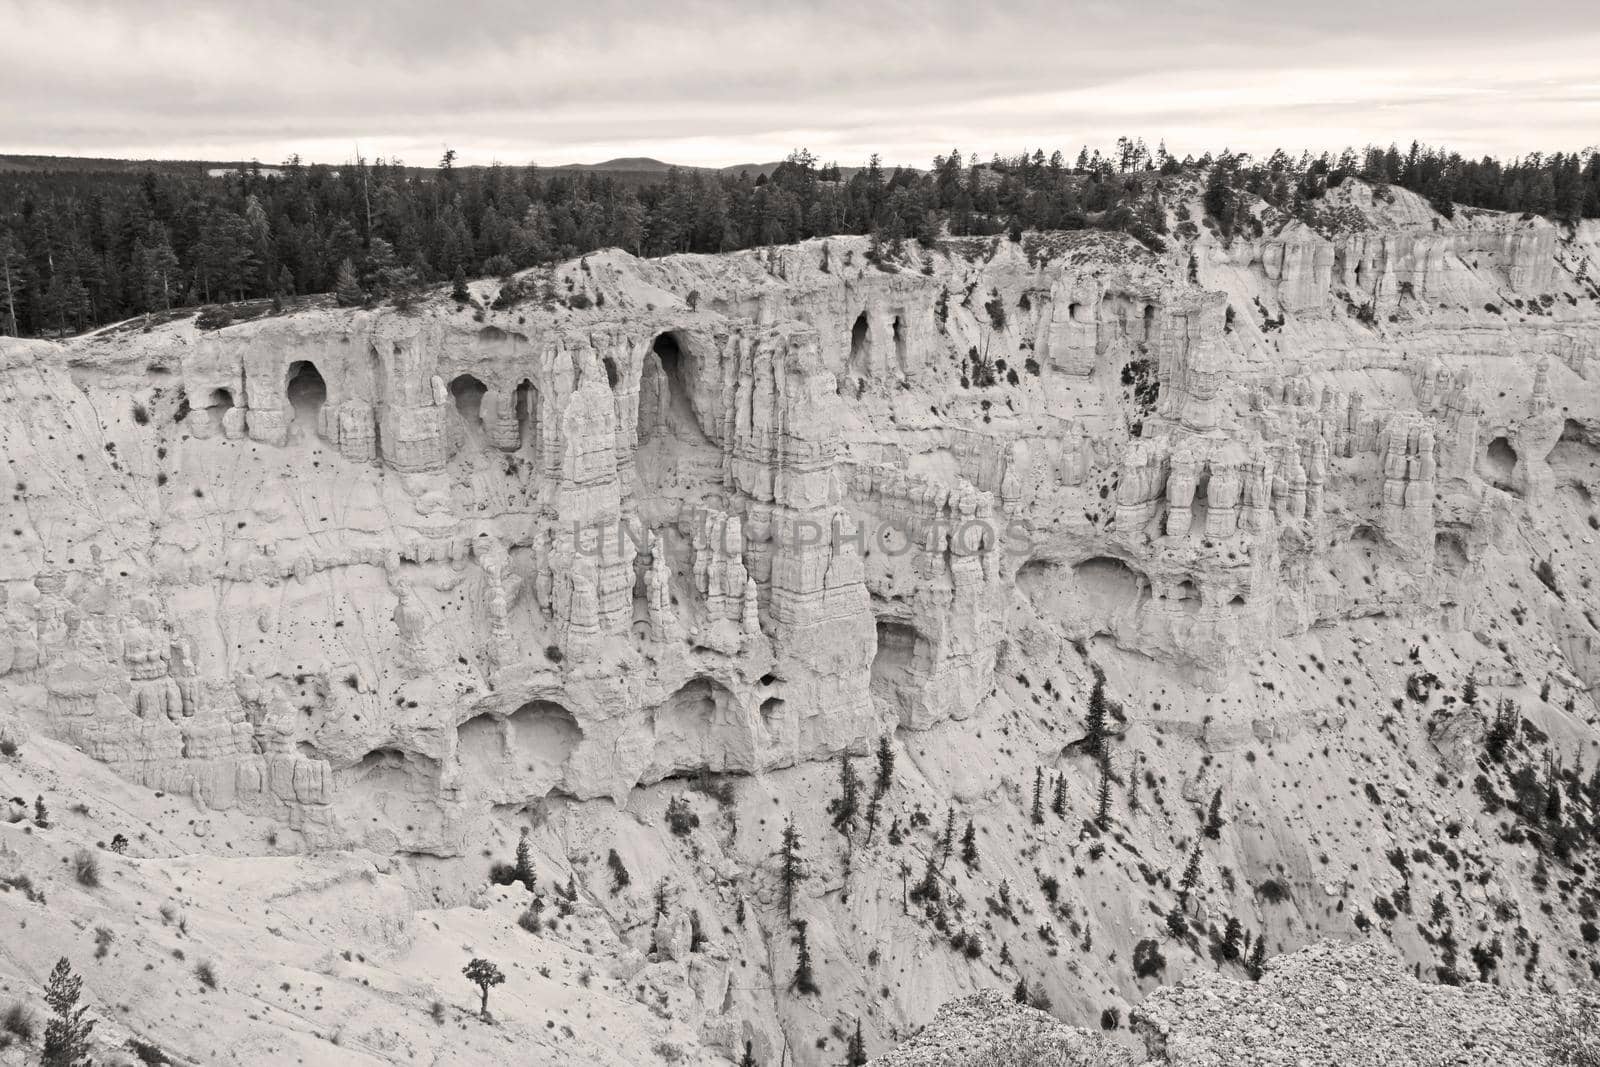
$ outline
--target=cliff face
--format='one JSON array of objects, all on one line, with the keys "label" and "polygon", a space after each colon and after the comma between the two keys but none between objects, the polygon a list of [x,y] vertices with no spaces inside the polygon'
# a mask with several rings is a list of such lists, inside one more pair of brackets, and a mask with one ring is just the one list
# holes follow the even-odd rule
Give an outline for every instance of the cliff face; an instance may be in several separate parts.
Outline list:
[{"label": "cliff face", "polygon": [[[140,786],[260,817],[278,852],[360,847],[384,854],[466,858],[527,809],[603,841],[680,777],[763,774],[788,812],[808,796],[806,763],[869,750],[885,732],[915,757],[927,807],[1016,802],[1039,766],[1070,776],[1079,808],[1093,808],[1094,772],[1072,764],[1089,655],[1107,672],[1124,716],[1116,779],[1206,801],[1222,785],[1239,806],[1222,866],[1244,879],[1300,854],[1284,877],[1363,899],[1382,870],[1335,876],[1308,857],[1370,853],[1272,805],[1274,790],[1317,802],[1304,774],[1272,786],[1252,746],[1309,747],[1317,733],[1374,756],[1360,716],[1379,718],[1408,672],[1551,693],[1542,731],[1589,761],[1600,635],[1583,593],[1596,560],[1585,517],[1600,486],[1600,233],[1465,211],[1444,221],[1413,198],[1347,183],[1327,234],[1298,223],[1227,246],[1205,231],[1162,256],[1103,232],[951,242],[879,267],[852,237],[750,253],[644,261],[611,251],[525,278],[521,300],[478,282],[473,308],[434,298],[406,311],[317,309],[202,332],[192,320],[116,327],[60,345],[0,340],[0,456],[11,487],[0,505],[0,732],[66,743]],[[771,890],[763,856],[776,840],[770,805],[725,852],[707,917]],[[734,1048],[732,1014],[766,1045],[814,1027],[770,991],[710,1012],[708,1047]],[[847,931],[865,917],[819,897],[817,925],[844,976],[859,968]],[[1438,734],[1474,738],[1473,710],[1437,702],[1421,748],[1437,761]],[[1032,964],[1076,1012],[1106,997],[1037,957]],[[1320,693],[1302,655],[1349,655],[1343,694]],[[845,898],[900,895],[895,876],[845,867]],[[910,992],[870,1025],[878,1041],[928,1016]],[[1412,762],[1411,810],[1448,810],[1456,786],[1432,786]],[[1020,717],[1013,742],[979,769],[970,738]],[[1350,921],[1309,909],[1274,934],[1281,943]],[[957,960],[928,989],[944,994],[986,979]],[[1371,662],[1426,639],[1450,661]],[[1101,948],[1132,942],[1139,901],[1129,900]],[[414,884],[458,896],[466,877],[430,871]],[[656,859],[657,873],[703,881],[689,860]],[[1180,847],[1173,835],[1131,829],[1155,854]],[[1012,887],[1039,882],[1039,866],[1010,862]],[[1548,598],[1531,578],[1529,555],[1552,566]],[[1248,907],[1249,889],[1231,886],[1217,908]],[[1072,923],[1078,935],[1110,921],[1089,911]],[[1529,620],[1495,636],[1513,602]],[[580,846],[540,843],[575,864]]]}]

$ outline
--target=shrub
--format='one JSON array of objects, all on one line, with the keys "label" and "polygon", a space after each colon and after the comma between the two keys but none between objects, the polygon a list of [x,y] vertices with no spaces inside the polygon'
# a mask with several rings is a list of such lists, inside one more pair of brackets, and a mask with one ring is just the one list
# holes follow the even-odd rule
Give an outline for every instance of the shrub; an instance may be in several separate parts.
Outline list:
[{"label": "shrub", "polygon": [[194,971],[195,976],[205,988],[212,990],[217,988],[218,982],[214,967],[210,961],[203,961],[196,964]]},{"label": "shrub", "polygon": [[1166,961],[1160,950],[1156,940],[1147,938],[1139,942],[1135,947],[1133,958],[1135,973],[1138,978],[1148,978],[1155,977],[1163,971],[1166,965]]},{"label": "shrub", "polygon": [[36,1021],[30,1010],[21,1001],[12,1001],[0,1016],[0,1029],[24,1042],[31,1041],[37,1029]]},{"label": "shrub", "polygon": [[19,747],[16,741],[8,737],[0,738],[0,755],[9,758],[15,757],[19,751]]},{"label": "shrub", "polygon": [[1279,904],[1288,899],[1289,893],[1283,885],[1275,879],[1266,879],[1256,889],[1257,894],[1266,902],[1272,904]]},{"label": "shrub", "polygon": [[75,854],[73,862],[74,872],[76,879],[81,885],[91,888],[97,888],[100,884],[100,877],[98,861],[94,854],[84,849],[80,849]]},{"label": "shrub", "polygon": [[682,796],[675,796],[669,800],[665,815],[666,820],[673,834],[680,837],[686,837],[699,825],[700,819]]},{"label": "shrub", "polygon": [[159,1067],[175,1063],[158,1046],[136,1037],[130,1037],[125,1045],[140,1062],[150,1067]]},{"label": "shrub", "polygon": [[1554,1017],[1545,1036],[1544,1044],[1551,1063],[1561,1067],[1600,1067],[1600,1010],[1592,999],[1575,999],[1564,997],[1556,1000]]}]

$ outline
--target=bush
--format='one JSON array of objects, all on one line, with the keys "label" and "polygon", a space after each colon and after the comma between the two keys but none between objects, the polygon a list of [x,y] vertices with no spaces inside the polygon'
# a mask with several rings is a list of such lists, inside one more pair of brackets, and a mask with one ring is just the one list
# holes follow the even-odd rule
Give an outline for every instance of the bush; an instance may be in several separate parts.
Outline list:
[{"label": "bush", "polygon": [[0,738],[0,755],[9,758],[15,757],[18,753],[20,749],[16,741],[8,737]]},{"label": "bush", "polygon": [[21,1001],[12,1001],[0,1016],[0,1029],[24,1042],[31,1041],[36,1031],[37,1026],[35,1018],[28,1008]]},{"label": "bush", "polygon": [[669,800],[665,815],[666,820],[673,834],[680,837],[687,837],[700,823],[699,817],[690,807],[684,797],[676,796]]},{"label": "bush", "polygon": [[517,874],[513,865],[502,861],[497,861],[490,866],[489,873],[489,879],[492,884],[504,886],[508,886],[517,883]]},{"label": "bush", "polygon": [[175,1063],[158,1046],[136,1037],[132,1037],[127,1040],[126,1046],[140,1062],[148,1067],[159,1067]]},{"label": "bush", "polygon": [[1287,900],[1289,896],[1287,889],[1275,879],[1266,879],[1256,889],[1257,894],[1266,902],[1272,904],[1280,904]]},{"label": "bush", "polygon": [[76,879],[81,885],[91,888],[97,888],[100,884],[100,875],[98,861],[94,854],[84,849],[80,849],[75,854],[73,864]]},{"label": "bush", "polygon": [[1139,942],[1135,947],[1133,958],[1135,973],[1138,978],[1156,977],[1165,969],[1166,961],[1154,939],[1147,938]]},{"label": "bush", "polygon": [[205,988],[212,990],[217,988],[218,982],[214,968],[210,961],[203,961],[195,965],[194,972],[195,976]]}]

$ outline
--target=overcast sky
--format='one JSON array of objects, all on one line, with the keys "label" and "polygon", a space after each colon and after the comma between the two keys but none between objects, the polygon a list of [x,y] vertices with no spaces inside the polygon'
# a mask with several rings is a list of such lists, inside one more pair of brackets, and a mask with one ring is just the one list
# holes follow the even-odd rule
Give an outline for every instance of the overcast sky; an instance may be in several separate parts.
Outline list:
[{"label": "overcast sky", "polygon": [[585,2],[405,0],[383,5],[343,0],[118,0],[0,0],[0,153],[170,158],[344,161],[356,152],[432,165],[448,145],[467,163],[566,163],[640,154],[680,163],[728,164],[779,159],[797,145],[850,166],[877,149],[888,163],[925,165],[934,153],[1111,146],[1120,133],[1165,142],[1175,154],[1425,140],[1471,153],[1571,149],[1600,144],[1600,2],[1551,0],[1535,5],[1452,0],[1151,0],[982,4],[947,0]]}]

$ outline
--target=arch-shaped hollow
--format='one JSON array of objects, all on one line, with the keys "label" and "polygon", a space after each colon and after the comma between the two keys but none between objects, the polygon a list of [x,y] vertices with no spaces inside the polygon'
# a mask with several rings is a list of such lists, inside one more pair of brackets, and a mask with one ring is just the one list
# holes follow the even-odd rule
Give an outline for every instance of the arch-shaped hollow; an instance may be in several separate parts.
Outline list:
[{"label": "arch-shaped hollow", "polygon": [[1557,485],[1575,486],[1587,492],[1585,487],[1600,481],[1600,431],[1591,432],[1575,419],[1564,419],[1562,432],[1546,458]]},{"label": "arch-shaped hollow", "polygon": [[207,413],[214,424],[220,428],[226,413],[235,406],[233,391],[228,388],[217,388],[210,392],[206,407]]},{"label": "arch-shaped hollow", "polygon": [[519,447],[537,444],[537,415],[538,397],[537,388],[531,380],[525,378],[516,387],[513,398],[514,410],[518,426],[518,435]]},{"label": "arch-shaped hollow", "polygon": [[1241,594],[1234,594],[1228,602],[1228,608],[1236,610],[1243,610],[1246,606],[1246,598]]},{"label": "arch-shaped hollow", "polygon": [[847,369],[852,375],[867,376],[871,369],[871,336],[867,313],[864,309],[856,318],[851,327]]},{"label": "arch-shaped hollow", "polygon": [[560,779],[566,761],[582,741],[583,733],[573,713],[561,704],[546,700],[536,700],[524,704],[508,718],[507,748],[519,771],[555,781]]},{"label": "arch-shaped hollow", "polygon": [[1514,485],[1513,479],[1519,457],[1506,436],[1497,436],[1489,442],[1481,459],[1480,471],[1486,479],[1498,488],[1511,490]]},{"label": "arch-shaped hollow", "polygon": [[1201,606],[1201,596],[1198,586],[1192,580],[1186,579],[1176,585],[1173,598],[1186,614],[1193,614],[1198,612]]},{"label": "arch-shaped hollow", "polygon": [[482,401],[488,390],[486,385],[472,374],[462,373],[450,381],[449,388],[457,412],[469,427],[481,427],[481,413]]},{"label": "arch-shaped hollow", "polygon": [[1142,315],[1143,327],[1143,338],[1148,341],[1153,338],[1155,326],[1155,320],[1156,310],[1154,304],[1146,304],[1143,309]]},{"label": "arch-shaped hollow", "polygon": [[695,676],[653,710],[654,750],[652,763],[658,776],[663,777],[683,772],[703,770],[720,771],[749,769],[754,763],[754,739],[738,712],[735,697],[726,686],[707,676]]},{"label": "arch-shaped hollow", "polygon": [[1083,560],[1072,567],[1075,582],[1093,602],[1116,608],[1138,601],[1147,583],[1144,577],[1125,562],[1114,557],[1098,556]]},{"label": "arch-shaped hollow", "polygon": [[614,358],[608,355],[603,358],[603,365],[609,387],[613,390],[617,389],[621,381],[621,376]]},{"label": "arch-shaped hollow", "polygon": [[1077,302],[1070,302],[1067,307],[1068,319],[1073,322],[1082,322],[1082,305]]},{"label": "arch-shaped hollow", "polygon": [[870,676],[871,688],[890,701],[902,703],[922,687],[923,681],[918,675],[927,670],[932,651],[927,638],[912,624],[899,620],[881,617],[876,620],[876,648]]},{"label": "arch-shaped hollow", "polygon": [[785,704],[782,698],[772,695],[761,702],[760,709],[761,718],[764,723],[771,725],[781,718]]},{"label": "arch-shaped hollow", "polygon": [[891,329],[893,342],[898,370],[904,375],[907,371],[907,360],[908,344],[903,313],[896,313],[892,321]]},{"label": "arch-shaped hollow", "polygon": [[692,386],[693,376],[693,356],[677,333],[669,330],[656,338],[646,358],[640,385],[638,440],[643,444],[658,436],[666,436],[701,443],[705,438],[694,411]]},{"label": "arch-shaped hollow", "polygon": [[505,718],[484,712],[462,723],[457,729],[457,758],[466,787],[504,801],[542,795],[563,784],[567,761],[582,742],[584,734],[572,712],[562,704],[538,698],[525,703]]},{"label": "arch-shaped hollow", "polygon": [[293,414],[294,420],[315,429],[323,406],[327,402],[328,392],[326,382],[315,365],[310,360],[293,361],[288,368],[285,390],[286,397]]}]

